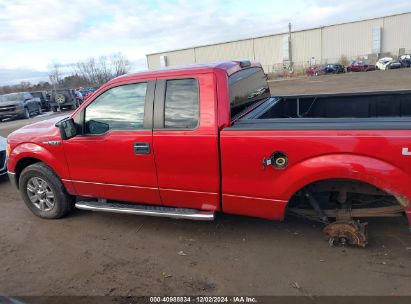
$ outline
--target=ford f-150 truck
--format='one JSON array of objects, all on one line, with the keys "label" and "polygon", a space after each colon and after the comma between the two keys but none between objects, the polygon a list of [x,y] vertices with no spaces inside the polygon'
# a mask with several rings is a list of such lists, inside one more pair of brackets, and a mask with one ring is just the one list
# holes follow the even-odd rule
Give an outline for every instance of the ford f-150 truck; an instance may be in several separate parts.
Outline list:
[{"label": "ford f-150 truck", "polygon": [[58,117],[21,128],[8,136],[8,171],[10,179],[18,188],[26,205],[35,214],[43,218],[59,218],[65,216],[74,206],[80,209],[203,220],[212,220],[217,212],[250,216],[282,221],[287,213],[323,222],[330,243],[367,244],[366,223],[359,218],[406,215],[411,223],[411,91],[405,91],[287,96],[272,97],[263,70],[259,64],[246,61],[232,61],[223,63],[154,70],[118,77],[103,86],[69,117]]}]

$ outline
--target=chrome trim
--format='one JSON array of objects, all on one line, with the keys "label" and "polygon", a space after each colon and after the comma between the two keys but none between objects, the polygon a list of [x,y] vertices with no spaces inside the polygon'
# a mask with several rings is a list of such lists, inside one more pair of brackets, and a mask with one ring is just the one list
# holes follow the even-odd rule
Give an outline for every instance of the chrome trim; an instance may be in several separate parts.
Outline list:
[{"label": "chrome trim", "polygon": [[411,156],[411,151],[409,151],[408,147],[403,147],[402,150],[402,155],[407,156]]},{"label": "chrome trim", "polygon": [[185,213],[178,210],[190,210],[192,209],[172,208],[166,208],[169,209],[175,209],[175,211],[164,211],[150,210],[150,206],[146,206],[147,209],[140,209],[136,208],[124,207],[119,208],[119,207],[110,206],[109,204],[101,204],[101,206],[91,205],[87,204],[87,202],[77,202],[75,205],[76,208],[83,210],[106,212],[125,214],[134,214],[159,217],[164,217],[178,219],[185,219],[196,220],[209,221],[214,220],[214,212],[208,211],[192,210],[195,212],[189,213]]},{"label": "chrome trim", "polygon": [[57,146],[61,144],[61,141],[56,140],[54,141],[44,141],[43,144],[55,146]]}]

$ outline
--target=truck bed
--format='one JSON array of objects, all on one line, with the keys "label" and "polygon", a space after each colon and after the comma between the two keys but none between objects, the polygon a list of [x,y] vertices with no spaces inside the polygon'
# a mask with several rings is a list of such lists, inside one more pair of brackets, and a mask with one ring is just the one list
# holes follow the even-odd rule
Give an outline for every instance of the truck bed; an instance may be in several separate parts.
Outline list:
[{"label": "truck bed", "polygon": [[411,129],[411,90],[400,90],[398,91],[389,91],[333,94],[303,95],[293,95],[273,97],[239,120],[231,127],[235,129],[264,130],[335,130],[394,129]]}]

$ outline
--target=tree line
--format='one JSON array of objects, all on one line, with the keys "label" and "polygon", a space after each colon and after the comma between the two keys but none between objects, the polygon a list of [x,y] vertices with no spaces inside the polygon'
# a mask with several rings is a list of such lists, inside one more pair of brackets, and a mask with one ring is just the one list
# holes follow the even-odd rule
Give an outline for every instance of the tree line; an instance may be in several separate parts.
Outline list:
[{"label": "tree line", "polygon": [[0,86],[0,94],[6,94],[15,92],[30,91],[48,91],[57,88],[68,88],[91,87],[97,87],[116,77],[123,75],[129,72],[131,67],[131,63],[125,56],[120,53],[116,53],[108,56],[103,56],[96,58],[90,58],[86,60],[64,66],[57,63],[51,65],[49,71],[49,81],[40,81],[35,84],[25,81],[18,83],[20,84]]}]

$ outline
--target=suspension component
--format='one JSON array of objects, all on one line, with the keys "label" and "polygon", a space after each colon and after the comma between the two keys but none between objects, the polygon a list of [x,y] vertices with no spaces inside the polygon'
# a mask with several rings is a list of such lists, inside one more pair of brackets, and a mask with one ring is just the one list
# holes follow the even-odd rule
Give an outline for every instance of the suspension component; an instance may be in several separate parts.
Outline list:
[{"label": "suspension component", "polygon": [[316,199],[307,191],[304,194],[305,197],[308,201],[317,214],[323,224],[329,224],[329,221],[327,216],[320,206]]}]

